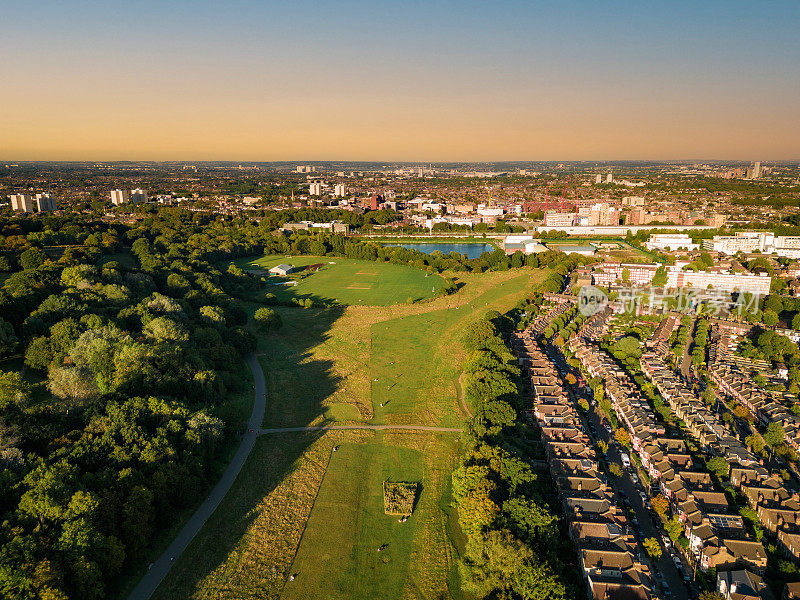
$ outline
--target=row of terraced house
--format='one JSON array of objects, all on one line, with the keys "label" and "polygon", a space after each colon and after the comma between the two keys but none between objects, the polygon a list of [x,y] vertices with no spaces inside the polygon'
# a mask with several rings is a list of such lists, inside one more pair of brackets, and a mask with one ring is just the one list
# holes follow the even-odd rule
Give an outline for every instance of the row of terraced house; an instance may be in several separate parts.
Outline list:
[{"label": "row of terraced house", "polygon": [[513,336],[512,345],[522,367],[525,384],[525,401],[531,406],[530,413],[541,429],[542,441],[550,471],[555,482],[564,515],[569,524],[569,534],[578,551],[580,567],[587,587],[587,597],[594,600],[614,598],[648,599],[652,597],[652,580],[648,569],[637,557],[635,540],[630,531],[625,514],[614,501],[613,494],[599,468],[596,452],[589,437],[584,432],[578,411],[566,391],[554,365],[538,344],[537,337],[570,304],[561,302],[524,331]]},{"label": "row of terraced house", "polygon": [[[756,513],[762,525],[777,541],[779,547],[789,556],[800,559],[800,497],[786,489],[780,476],[767,470],[761,461],[754,460],[747,463],[726,458],[733,466],[730,476],[731,483],[745,496],[749,505]],[[710,343],[708,364],[709,374],[721,392],[729,395],[746,406],[763,425],[773,422],[779,423],[786,433],[786,442],[798,450],[798,420],[781,405],[753,384],[747,376],[731,360],[732,355],[731,348],[734,344],[733,335],[747,333],[742,325],[716,321],[712,330],[712,339]]]},{"label": "row of terraced house", "polygon": [[[689,542],[688,552],[704,572],[712,568],[724,572],[742,566],[761,574],[767,566],[767,556],[762,544],[749,536],[741,516],[730,506],[724,493],[716,491],[709,473],[695,464],[683,440],[655,440],[638,454],[652,479],[658,482],[660,491],[668,500],[673,513],[682,523],[685,535]],[[662,322],[647,344],[648,349],[641,357],[642,371],[653,383],[660,394],[693,437],[706,447],[712,447],[729,462],[744,465],[757,464],[757,459],[733,436],[729,435],[716,416],[661,358],[668,354],[668,339],[679,324],[679,316],[671,313]]]},{"label": "row of terraced house", "polygon": [[786,442],[800,453],[800,420],[786,409],[784,405],[776,400],[771,393],[762,389],[755,384],[747,370],[734,354],[733,349],[736,345],[739,335],[745,335],[751,327],[737,323],[730,323],[720,320],[714,320],[709,350],[708,371],[710,379],[716,384],[721,392],[733,398],[748,409],[755,419],[765,427],[772,422],[780,424],[785,433]]}]

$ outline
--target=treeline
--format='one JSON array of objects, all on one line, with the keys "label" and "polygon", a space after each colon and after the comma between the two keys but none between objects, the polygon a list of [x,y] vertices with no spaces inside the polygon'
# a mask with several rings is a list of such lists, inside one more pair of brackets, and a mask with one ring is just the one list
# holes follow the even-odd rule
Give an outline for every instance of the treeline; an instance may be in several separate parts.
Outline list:
[{"label": "treeline", "polygon": [[463,585],[468,592],[479,598],[509,598],[553,600],[575,596],[572,582],[567,583],[557,551],[563,547],[556,516],[543,499],[543,485],[529,467],[529,460],[535,456],[519,418],[521,392],[520,371],[516,359],[502,339],[514,328],[514,320],[493,311],[469,329],[463,342],[469,353],[464,366],[466,377],[465,396],[476,412],[469,425],[460,462],[452,477],[454,499],[461,528],[467,539],[466,548],[459,565]]},{"label": "treeline", "polygon": [[[218,455],[235,437],[230,408],[220,402],[230,393],[244,389],[241,355],[254,349],[255,339],[244,327],[248,315],[230,293],[240,282],[203,258],[202,241],[178,230],[153,224],[132,229],[86,222],[40,219],[2,224],[4,248],[12,242],[15,263],[23,269],[8,276],[0,292],[0,354],[21,354],[0,371],[0,597],[24,600],[96,599],[108,597],[117,576],[141,562],[155,534],[172,526],[178,513],[194,504],[213,478]],[[82,251],[53,254],[37,245],[54,240],[84,243]],[[123,245],[131,244],[134,255],[106,256]]]},{"label": "treeline", "polygon": [[[81,222],[80,217],[68,218],[45,217],[0,219],[0,271],[13,271],[19,268],[23,252],[31,248],[41,251],[49,258],[56,258],[63,252],[71,262],[93,263],[104,253],[114,252],[140,238],[147,239],[153,255],[171,258],[185,256],[220,264],[241,257],[263,254],[294,254],[333,255],[407,265],[432,272],[452,271],[475,272],[505,270],[522,266],[541,267],[563,262],[565,254],[554,251],[528,255],[518,252],[509,256],[499,249],[474,259],[452,252],[446,255],[436,252],[429,254],[405,248],[384,246],[379,243],[325,232],[317,233],[296,232],[291,234],[276,232],[276,228],[286,220],[323,217],[332,218],[331,211],[321,211],[323,215],[316,215],[313,210],[270,212],[271,217],[258,221],[243,217],[234,218],[170,207],[151,208],[155,210],[137,225],[130,227],[119,224],[109,225],[102,222]],[[569,259],[573,267],[590,259],[570,254]],[[52,244],[76,244],[65,249],[52,248]],[[569,270],[559,269],[558,275],[564,276]],[[342,211],[351,218],[353,213]]]},{"label": "treeline", "polygon": [[[477,258],[469,259],[465,255],[454,252],[446,254],[436,251],[430,254],[397,246],[384,246],[376,242],[355,239],[335,234],[316,234],[312,236],[294,234],[290,236],[273,237],[266,240],[262,248],[265,254],[307,254],[323,256],[327,254],[363,260],[378,261],[411,266],[420,269],[438,273],[443,271],[470,272],[503,271],[524,266],[537,268],[565,262],[565,254],[554,251],[525,255],[521,251],[508,256],[500,249],[485,253]],[[571,269],[564,267],[556,274],[563,278]],[[571,255],[569,264],[581,264],[581,259]]]}]

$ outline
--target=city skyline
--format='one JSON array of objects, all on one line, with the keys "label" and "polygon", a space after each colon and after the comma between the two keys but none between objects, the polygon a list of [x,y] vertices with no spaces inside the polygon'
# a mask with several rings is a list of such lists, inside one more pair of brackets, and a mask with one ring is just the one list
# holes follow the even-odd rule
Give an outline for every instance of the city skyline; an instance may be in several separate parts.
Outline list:
[{"label": "city skyline", "polygon": [[223,12],[207,3],[139,4],[135,7],[113,4],[36,2],[4,8],[8,32],[0,41],[6,61],[3,71],[9,92],[0,103],[0,154],[4,160],[225,160],[262,161],[298,158],[317,160],[451,161],[651,159],[794,160],[800,158],[800,42],[794,33],[800,23],[800,6],[790,2],[745,3],[735,2],[680,3],[657,7],[626,3],[597,6],[587,3],[553,6],[506,2],[490,7],[457,3],[389,5],[352,2],[331,6],[229,3]]}]

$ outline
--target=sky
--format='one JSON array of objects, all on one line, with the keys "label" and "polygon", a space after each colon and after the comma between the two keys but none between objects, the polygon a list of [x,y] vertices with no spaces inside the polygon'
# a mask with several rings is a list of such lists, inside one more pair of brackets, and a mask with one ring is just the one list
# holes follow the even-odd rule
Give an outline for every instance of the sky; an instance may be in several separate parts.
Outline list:
[{"label": "sky", "polygon": [[337,160],[426,161],[689,159],[800,160],[800,1],[770,1],[506,1],[239,1],[0,1],[0,160]]}]

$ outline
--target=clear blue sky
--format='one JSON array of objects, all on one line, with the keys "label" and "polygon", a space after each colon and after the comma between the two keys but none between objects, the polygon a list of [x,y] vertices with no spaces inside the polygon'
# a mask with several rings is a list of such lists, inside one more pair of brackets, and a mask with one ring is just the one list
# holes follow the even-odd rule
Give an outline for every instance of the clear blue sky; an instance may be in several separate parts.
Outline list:
[{"label": "clear blue sky", "polygon": [[4,93],[0,105],[0,156],[7,158],[223,158],[240,159],[321,158],[445,160],[449,159],[800,158],[800,2],[410,2],[51,2],[5,2],[0,47]]}]

